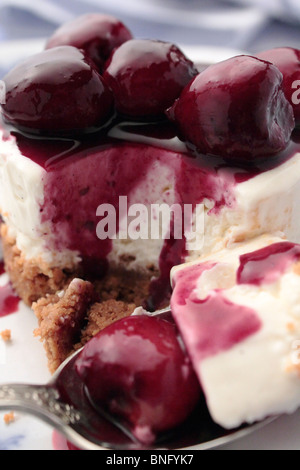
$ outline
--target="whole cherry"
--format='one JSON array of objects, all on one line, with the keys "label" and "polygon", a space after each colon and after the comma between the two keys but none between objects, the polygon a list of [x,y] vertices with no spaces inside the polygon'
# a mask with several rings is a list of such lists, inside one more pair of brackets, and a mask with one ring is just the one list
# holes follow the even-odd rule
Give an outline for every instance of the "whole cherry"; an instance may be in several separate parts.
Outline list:
[{"label": "whole cherry", "polygon": [[80,132],[89,132],[103,125],[110,117],[114,111],[112,94],[93,65],[83,52],[73,46],[63,46],[50,49],[30,57],[11,70],[3,79],[6,86],[6,102],[2,107],[2,111],[5,121],[23,130],[33,133],[52,135],[67,135]]},{"label": "whole cherry", "polygon": [[197,403],[200,396],[200,386],[193,370],[189,359],[179,341],[174,323],[146,315],[135,315],[116,322],[105,328],[87,343],[76,362],[76,370],[84,383],[91,401],[99,408],[127,423],[133,434],[139,441],[149,444],[155,440],[157,433],[168,430],[182,423],[189,415]]},{"label": "whole cherry", "polygon": [[107,63],[103,76],[114,93],[116,108],[121,114],[133,117],[148,117],[161,115],[168,107],[172,105],[183,89],[198,72],[194,65],[181,51],[176,45],[167,42],[143,39],[133,39],[126,42],[114,51]]},{"label": "whole cherry", "polygon": [[73,46],[83,50],[94,62],[97,66],[99,71],[102,72],[104,64],[114,49],[126,41],[132,38],[132,34],[128,28],[118,19],[110,15],[90,13],[81,16],[64,24],[56,30],[52,36],[48,41],[46,45],[46,49],[66,45]]},{"label": "whole cherry", "polygon": [[282,47],[280,48],[275,48],[261,52],[256,56],[259,58],[270,62],[277,66],[283,75],[283,88],[287,98],[293,107],[297,127],[300,126],[300,50],[289,47]]},{"label": "whole cherry", "polygon": [[285,149],[289,142],[295,123],[292,107],[284,95],[282,84],[283,78],[278,68],[268,62],[250,56],[240,55],[211,66],[201,73],[185,88],[180,97],[166,113],[169,118],[176,123],[180,137],[199,152],[208,155],[220,156],[226,159],[238,162],[248,162],[258,158],[271,156]]}]

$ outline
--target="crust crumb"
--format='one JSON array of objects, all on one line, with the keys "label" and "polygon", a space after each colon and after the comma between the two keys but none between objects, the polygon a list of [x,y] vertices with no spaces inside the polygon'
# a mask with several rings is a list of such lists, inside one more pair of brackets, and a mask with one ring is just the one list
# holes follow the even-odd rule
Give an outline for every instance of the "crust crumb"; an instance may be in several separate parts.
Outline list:
[{"label": "crust crumb", "polygon": [[15,415],[16,414],[12,411],[10,412],[5,414],[4,417],[4,422],[7,426],[8,425],[14,422],[16,418]]},{"label": "crust crumb", "polygon": [[10,341],[11,339],[11,330],[7,329],[2,331],[1,330],[0,335],[2,340],[6,342]]},{"label": "crust crumb", "polygon": [[100,303],[98,302],[92,305],[88,312],[87,325],[85,329],[83,330],[80,344],[75,345],[75,350],[82,346],[94,336],[107,326],[119,320],[132,314],[136,307],[135,303],[128,304],[124,302],[112,299]]},{"label": "crust crumb", "polygon": [[9,276],[11,282],[17,294],[23,301],[27,305],[31,307],[32,303],[49,293],[55,294],[58,290],[63,289],[70,280],[75,277],[75,270],[68,272],[56,267],[51,267],[41,260],[27,260],[17,247],[15,239],[9,236],[6,224],[1,224],[0,231],[3,253],[5,270]]},{"label": "crust crumb", "polygon": [[49,370],[53,373],[57,368],[68,356],[73,350],[73,345],[79,341],[80,337],[80,332],[84,325],[87,311],[89,307],[95,300],[95,294],[93,286],[90,282],[75,278],[69,285],[66,290],[53,295],[49,295],[35,303],[32,306],[39,323],[39,327],[34,332],[35,336],[40,336],[47,354],[48,360]]},{"label": "crust crumb", "polygon": [[293,271],[296,275],[300,275],[300,263],[299,261],[293,264]]},{"label": "crust crumb", "polygon": [[49,371],[53,373],[68,356],[83,346],[90,339],[109,324],[131,314],[137,306],[133,303],[129,304],[115,299],[100,301],[93,285],[90,282],[75,278],[70,284],[66,290],[53,295],[48,295],[32,305],[35,314],[38,320],[39,326],[34,332],[35,336],[39,336],[43,344],[47,354]]}]

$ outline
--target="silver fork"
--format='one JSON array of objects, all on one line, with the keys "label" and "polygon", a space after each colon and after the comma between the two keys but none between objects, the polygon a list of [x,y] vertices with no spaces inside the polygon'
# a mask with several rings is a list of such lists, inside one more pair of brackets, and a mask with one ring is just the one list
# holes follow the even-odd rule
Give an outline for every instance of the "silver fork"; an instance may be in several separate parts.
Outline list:
[{"label": "silver fork", "polygon": [[83,390],[83,386],[78,382],[73,365],[81,349],[64,362],[56,372],[48,383],[44,385],[24,384],[6,384],[0,385],[0,410],[13,410],[26,413],[36,417],[48,424],[65,436],[68,441],[81,450],[92,450],[115,449],[125,450],[146,448],[136,440],[129,430],[118,423],[101,415],[93,409]]},{"label": "silver fork", "polygon": [[[82,450],[101,450],[105,449],[130,450],[165,450],[185,448],[195,448],[199,450],[211,449],[234,440],[249,433],[273,420],[274,418],[255,425],[247,426],[229,432],[220,428],[213,423],[211,418],[204,418],[202,411],[197,420],[197,429],[191,429],[190,422],[184,431],[184,439],[172,436],[161,446],[145,446],[136,439],[125,425],[95,410],[87,396],[84,387],[77,374],[74,366],[77,356],[82,350],[78,350],[61,365],[48,383],[43,385],[23,384],[6,384],[0,385],[0,410],[14,410],[30,414],[40,419],[54,428],[76,447]],[[170,307],[149,314],[168,318],[170,314]],[[137,309],[136,315],[146,313],[141,309]]]},{"label": "silver fork", "polygon": [[[14,410],[30,414],[40,419],[60,432],[75,446],[83,450],[99,450],[104,448],[125,450],[132,449],[145,449],[145,446],[138,442],[127,427],[109,417],[95,411],[87,397],[83,385],[78,378],[73,366],[77,356],[82,350],[78,350],[61,365],[48,383],[44,385],[34,384],[6,384],[0,385],[0,410]],[[171,309],[167,308],[153,313],[154,316],[169,314]]]}]

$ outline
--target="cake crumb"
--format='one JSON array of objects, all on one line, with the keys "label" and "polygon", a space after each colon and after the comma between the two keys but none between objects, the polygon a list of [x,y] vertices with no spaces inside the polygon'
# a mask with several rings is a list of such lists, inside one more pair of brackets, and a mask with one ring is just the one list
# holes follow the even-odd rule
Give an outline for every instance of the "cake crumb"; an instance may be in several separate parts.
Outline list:
[{"label": "cake crumb", "polygon": [[111,273],[105,278],[91,282],[80,278],[74,278],[69,285],[53,294],[49,294],[33,303],[32,308],[38,320],[38,326],[35,331],[35,336],[39,336],[45,348],[48,360],[48,368],[52,374],[69,355],[83,346],[100,331],[110,324],[124,317],[131,315],[138,305],[142,304],[149,291],[149,278],[144,277],[140,274],[127,273],[119,271],[118,273]]},{"label": "cake crumb", "polygon": [[300,276],[300,263],[299,261],[293,264],[293,271],[296,275]]},{"label": "cake crumb", "polygon": [[71,267],[67,269],[63,270],[59,268],[54,268],[50,266],[41,259],[27,260],[16,245],[16,240],[10,235],[6,224],[1,224],[0,228],[1,244],[6,272],[14,289],[17,294],[27,306],[31,307],[32,303],[37,301],[39,298],[44,297],[48,294],[54,294],[58,291],[64,289],[76,275],[76,269]]},{"label": "cake crumb", "polygon": [[95,294],[93,286],[90,282],[75,278],[61,295],[50,295],[34,303],[32,307],[38,320],[39,326],[34,332],[35,336],[40,336],[45,348],[48,358],[48,364],[50,372],[54,372],[57,368],[69,355],[73,350],[73,345],[79,341],[81,329],[83,328],[89,306],[95,301]]},{"label": "cake crumb", "polygon": [[287,330],[292,333],[296,330],[296,326],[295,323],[291,322],[288,322],[286,325]]},{"label": "cake crumb", "polygon": [[134,303],[128,304],[122,301],[112,299],[101,302],[95,302],[90,308],[88,312],[87,325],[82,332],[81,340],[80,344],[75,345],[75,350],[82,346],[98,333],[105,328],[111,324],[123,318],[131,315],[136,308],[136,306]]},{"label": "cake crumb", "polygon": [[11,412],[5,414],[4,417],[4,422],[7,426],[8,425],[14,422],[15,420],[15,414],[12,410]]},{"label": "cake crumb", "polygon": [[90,339],[101,330],[111,323],[132,313],[137,306],[132,303],[128,304],[124,302],[113,299],[99,302],[97,296],[91,283],[77,278],[73,280],[64,292],[54,295],[50,295],[33,304],[33,309],[39,324],[35,331],[35,335],[40,337],[46,351],[48,359],[48,366],[51,373],[54,373],[63,361],[76,350],[81,347]]},{"label": "cake crumb", "polygon": [[2,331],[1,330],[0,335],[2,340],[6,342],[10,341],[11,339],[11,330],[7,329]]}]

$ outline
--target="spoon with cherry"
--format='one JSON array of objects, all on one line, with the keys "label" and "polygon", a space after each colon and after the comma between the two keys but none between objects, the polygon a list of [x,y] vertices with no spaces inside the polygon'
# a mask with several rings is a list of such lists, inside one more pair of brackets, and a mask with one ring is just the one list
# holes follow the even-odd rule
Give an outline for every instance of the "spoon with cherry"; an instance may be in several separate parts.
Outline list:
[{"label": "spoon with cherry", "polygon": [[211,420],[197,379],[168,308],[153,314],[136,314],[118,321],[104,329],[88,342],[84,347],[73,354],[61,365],[48,383],[44,385],[20,384],[8,384],[0,385],[0,410],[15,410],[33,415],[53,427],[78,449],[85,450],[115,449],[122,450],[136,450],[197,448],[203,449],[210,448],[233,439],[249,431],[253,426],[230,431],[224,430]]}]

